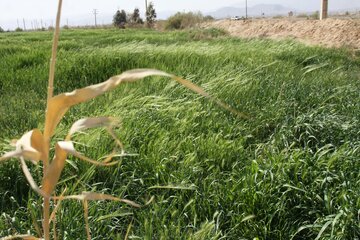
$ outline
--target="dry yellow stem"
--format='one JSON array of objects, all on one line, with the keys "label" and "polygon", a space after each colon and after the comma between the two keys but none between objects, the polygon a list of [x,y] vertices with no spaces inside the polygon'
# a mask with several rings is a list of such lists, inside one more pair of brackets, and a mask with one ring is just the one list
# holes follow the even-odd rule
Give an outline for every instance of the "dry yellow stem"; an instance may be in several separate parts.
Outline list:
[{"label": "dry yellow stem", "polygon": [[86,200],[81,201],[83,202],[84,216],[85,223],[85,227],[87,235],[87,239],[90,240],[91,240],[90,227],[89,228],[88,213],[88,201]]}]

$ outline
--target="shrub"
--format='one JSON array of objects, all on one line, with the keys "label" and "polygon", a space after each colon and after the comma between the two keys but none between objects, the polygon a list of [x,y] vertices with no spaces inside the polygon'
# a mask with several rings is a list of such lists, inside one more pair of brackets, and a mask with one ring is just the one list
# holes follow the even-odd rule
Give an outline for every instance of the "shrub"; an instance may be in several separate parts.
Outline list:
[{"label": "shrub", "polygon": [[204,17],[200,12],[196,13],[192,12],[184,13],[179,12],[174,15],[168,18],[167,23],[166,21],[165,29],[169,30],[178,29],[182,29],[195,27],[195,26],[204,21]]},{"label": "shrub", "polygon": [[214,17],[210,15],[206,15],[203,19],[205,21],[213,21],[216,19]]},{"label": "shrub", "polygon": [[22,28],[18,27],[15,29],[15,32],[22,32],[24,30]]},{"label": "shrub", "polygon": [[273,15],[273,19],[280,19],[284,18],[284,16],[279,14],[274,16]]},{"label": "shrub", "polygon": [[0,33],[4,32],[4,29],[0,27]]},{"label": "shrub", "polygon": [[319,19],[320,17],[319,11],[315,11],[314,13],[310,15],[310,18],[313,19]]},{"label": "shrub", "polygon": [[304,13],[301,13],[299,14],[295,17],[300,18],[306,18],[307,20],[308,16],[308,15]]}]

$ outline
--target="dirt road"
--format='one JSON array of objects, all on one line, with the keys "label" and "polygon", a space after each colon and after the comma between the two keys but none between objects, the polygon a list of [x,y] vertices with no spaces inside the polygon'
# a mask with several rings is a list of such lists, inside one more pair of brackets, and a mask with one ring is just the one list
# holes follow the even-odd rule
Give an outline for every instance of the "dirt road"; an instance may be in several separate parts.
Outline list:
[{"label": "dirt road", "polygon": [[360,49],[360,20],[342,19],[327,19],[323,21],[302,19],[253,19],[255,20],[241,21],[220,20],[203,24],[203,27],[215,27],[227,30],[231,35],[246,38],[263,37],[275,39],[281,39],[292,38],[297,39],[308,44],[320,45],[330,47],[349,47],[353,49]]}]

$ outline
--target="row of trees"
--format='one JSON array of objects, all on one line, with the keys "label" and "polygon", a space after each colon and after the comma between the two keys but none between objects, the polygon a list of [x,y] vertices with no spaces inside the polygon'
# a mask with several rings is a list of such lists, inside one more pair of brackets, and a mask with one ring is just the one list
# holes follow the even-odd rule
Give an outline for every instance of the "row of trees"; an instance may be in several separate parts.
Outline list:
[{"label": "row of trees", "polygon": [[[144,22],[140,15],[140,11],[139,8],[135,8],[133,12],[133,13],[128,14],[123,10],[118,10],[115,14],[113,18],[113,25],[121,28],[124,28],[126,24],[133,24],[140,25],[144,24]],[[150,3],[147,7],[146,12],[146,23],[148,27],[153,27],[156,20],[157,15],[155,10],[154,5],[151,1]]]}]

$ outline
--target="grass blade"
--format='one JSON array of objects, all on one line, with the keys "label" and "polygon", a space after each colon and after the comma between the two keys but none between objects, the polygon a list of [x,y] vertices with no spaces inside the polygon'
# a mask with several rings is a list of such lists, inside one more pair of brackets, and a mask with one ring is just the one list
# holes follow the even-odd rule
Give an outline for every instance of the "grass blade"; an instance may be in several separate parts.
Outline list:
[{"label": "grass blade", "polygon": [[168,185],[166,186],[154,186],[147,188],[150,189],[167,189],[182,190],[196,190],[196,186],[195,185],[187,186],[178,186]]},{"label": "grass blade", "polygon": [[331,223],[332,225],[332,221],[327,221],[329,222],[326,222],[323,226],[315,239],[315,240],[319,240],[324,232]]}]

